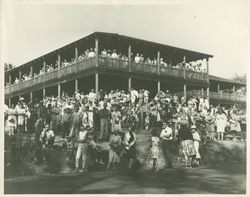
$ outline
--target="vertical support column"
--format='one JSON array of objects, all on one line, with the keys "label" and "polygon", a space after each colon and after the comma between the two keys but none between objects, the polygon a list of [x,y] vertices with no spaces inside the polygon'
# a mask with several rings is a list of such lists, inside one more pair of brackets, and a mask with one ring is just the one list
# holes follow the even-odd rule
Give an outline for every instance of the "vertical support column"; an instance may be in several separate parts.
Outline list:
[{"label": "vertical support column", "polygon": [[19,72],[19,79],[21,82],[22,79],[22,75],[20,70]]},{"label": "vertical support column", "polygon": [[131,45],[129,45],[128,50],[128,67],[130,73],[131,71]]},{"label": "vertical support column", "polygon": [[11,76],[11,72],[9,72],[9,84],[10,86],[12,84],[11,79],[12,81]]},{"label": "vertical support column", "polygon": [[235,102],[236,100],[236,94],[235,85],[233,85],[233,96]]},{"label": "vertical support column", "polygon": [[33,77],[33,66],[31,66],[30,68],[30,72],[32,79]]},{"label": "vertical support column", "polygon": [[160,84],[161,86],[160,81],[158,81],[157,84],[157,89],[158,95],[160,93],[161,89]]},{"label": "vertical support column", "polygon": [[207,81],[209,84],[209,58],[206,58],[206,62],[207,72]]},{"label": "vertical support column", "polygon": [[75,91],[78,90],[78,79],[75,79]]},{"label": "vertical support column", "polygon": [[158,75],[160,75],[160,51],[158,51],[157,54],[157,65]]},{"label": "vertical support column", "polygon": [[30,92],[30,102],[33,102],[33,92]]},{"label": "vertical support column", "polygon": [[183,59],[183,63],[184,75],[184,79],[186,79],[186,64],[185,66],[186,62],[186,56],[184,56]]},{"label": "vertical support column", "polygon": [[58,68],[62,67],[61,66],[61,57],[59,53],[58,55]]},{"label": "vertical support column", "polygon": [[76,46],[75,49],[75,60],[78,61],[78,50]]},{"label": "vertical support column", "polygon": [[46,90],[47,89],[43,88],[43,98],[47,97],[46,96]]},{"label": "vertical support column", "polygon": [[97,73],[95,73],[95,89],[96,97],[99,98],[99,74]]},{"label": "vertical support column", "polygon": [[129,77],[128,80],[128,90],[130,93],[131,89],[131,77]]},{"label": "vertical support column", "polygon": [[187,97],[186,84],[186,82],[183,86],[184,100],[186,102]]},{"label": "vertical support column", "polygon": [[220,93],[220,84],[217,84],[217,92]]},{"label": "vertical support column", "polygon": [[99,45],[98,47],[99,43],[97,36],[95,39],[95,66],[98,67],[98,63],[99,51]]},{"label": "vertical support column", "polygon": [[201,88],[201,96],[204,96],[204,90],[205,89]]},{"label": "vertical support column", "polygon": [[187,101],[187,97],[186,84],[186,64],[185,66],[186,60],[186,56],[183,57],[183,62],[184,76],[184,82],[185,80],[183,87],[184,101],[186,102]]},{"label": "vertical support column", "polygon": [[62,97],[61,96],[61,84],[58,84],[58,98]]},{"label": "vertical support column", "polygon": [[[128,69],[130,73],[131,71],[131,45],[129,45],[128,50]],[[130,76],[128,79],[128,90],[130,93],[131,89],[132,80]]]},{"label": "vertical support column", "polygon": [[207,96],[209,99],[209,87],[207,87]]},{"label": "vertical support column", "polygon": [[10,109],[11,107],[11,98],[8,99],[8,105]]}]

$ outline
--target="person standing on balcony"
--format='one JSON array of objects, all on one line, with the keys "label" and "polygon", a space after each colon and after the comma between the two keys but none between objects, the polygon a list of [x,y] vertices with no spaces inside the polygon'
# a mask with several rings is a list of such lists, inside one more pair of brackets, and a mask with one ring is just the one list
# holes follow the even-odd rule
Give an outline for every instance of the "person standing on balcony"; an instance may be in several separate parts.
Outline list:
[{"label": "person standing on balcony", "polygon": [[88,54],[89,59],[90,58],[95,57],[95,53],[93,49],[94,48],[90,48],[90,52]]},{"label": "person standing on balcony", "polygon": [[118,56],[115,49],[114,49],[111,55],[111,58],[116,59],[118,58]]},{"label": "person standing on balcony", "polygon": [[140,58],[139,54],[138,52],[134,59],[135,63],[139,63],[141,59],[141,56]]}]

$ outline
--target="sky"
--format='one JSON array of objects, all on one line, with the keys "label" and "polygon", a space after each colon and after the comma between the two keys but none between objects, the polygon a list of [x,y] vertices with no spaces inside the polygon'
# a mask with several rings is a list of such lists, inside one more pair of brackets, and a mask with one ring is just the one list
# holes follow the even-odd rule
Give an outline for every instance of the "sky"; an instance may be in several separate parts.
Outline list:
[{"label": "sky", "polygon": [[209,64],[209,72],[214,75],[228,78],[232,77],[235,73],[242,75],[246,73],[247,69],[249,49],[250,25],[250,11],[248,1],[240,0],[236,1],[232,0],[224,1],[164,1],[160,1],[156,3],[148,2],[141,3],[133,1],[116,1],[117,4],[111,4],[105,0],[105,4],[83,4],[84,1],[77,1],[73,4],[65,0],[63,4],[58,1],[43,1],[43,3],[36,1],[3,1],[1,8],[1,65],[5,62],[18,66],[83,37],[96,31],[112,32],[161,43],[210,54],[214,55]]}]

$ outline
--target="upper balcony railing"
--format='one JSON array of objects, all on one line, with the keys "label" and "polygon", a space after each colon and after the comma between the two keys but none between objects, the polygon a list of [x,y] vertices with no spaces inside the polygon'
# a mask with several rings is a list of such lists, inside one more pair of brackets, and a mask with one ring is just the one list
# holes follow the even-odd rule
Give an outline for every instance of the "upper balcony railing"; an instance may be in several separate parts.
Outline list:
[{"label": "upper balcony railing", "polygon": [[[40,84],[50,81],[54,79],[66,76],[70,74],[77,73],[79,72],[95,66],[95,57],[89,58],[82,61],[67,65],[68,66],[58,68],[52,71],[47,72],[43,75],[36,76],[31,79],[26,81],[22,81],[17,84],[13,84],[5,87],[5,94],[7,94],[34,86]],[[119,59],[115,59],[104,57],[99,56],[98,61],[98,66],[106,68],[110,68],[123,71],[129,71],[129,62],[124,60]],[[148,73],[156,75],[158,74],[158,66],[144,63],[136,63],[131,61],[130,67],[132,72]],[[184,73],[185,73],[184,69],[180,68],[160,66],[159,75],[164,76],[170,76],[184,78]],[[207,73],[200,73],[192,71],[186,71],[187,79],[207,80]]]}]

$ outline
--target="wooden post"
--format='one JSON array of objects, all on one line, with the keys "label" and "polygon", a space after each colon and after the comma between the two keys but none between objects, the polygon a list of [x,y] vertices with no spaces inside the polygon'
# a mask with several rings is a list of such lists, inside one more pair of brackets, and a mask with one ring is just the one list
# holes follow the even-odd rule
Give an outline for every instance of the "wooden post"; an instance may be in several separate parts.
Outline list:
[{"label": "wooden post", "polygon": [[75,79],[75,91],[78,90],[78,79]]},{"label": "wooden post", "polygon": [[220,84],[217,84],[217,92],[220,93]]},{"label": "wooden post", "polygon": [[201,95],[204,96],[204,90],[205,89],[201,88]]},{"label": "wooden post", "polygon": [[75,49],[75,60],[78,61],[78,50],[76,46]]},{"label": "wooden post", "polygon": [[131,71],[131,45],[129,45],[128,50],[128,67],[130,73]]},{"label": "wooden post", "polygon": [[33,92],[30,92],[30,102],[33,102]]},{"label": "wooden post", "polygon": [[184,56],[183,59],[183,63],[184,67],[183,65],[184,73],[184,79],[186,79],[186,64],[185,66],[186,60],[186,56]]},{"label": "wooden post", "polygon": [[99,51],[99,45],[98,47],[99,43],[97,36],[95,39],[95,54],[96,52],[95,61],[95,66],[98,67],[98,63]]},{"label": "wooden post", "polygon": [[19,72],[19,79],[21,82],[22,79],[22,75],[20,70]]},{"label": "wooden post", "polygon": [[61,96],[61,84],[58,84],[58,98],[62,97]]},{"label": "wooden post", "polygon": [[161,86],[160,81],[158,81],[157,84],[157,89],[158,95],[160,93],[161,89],[160,84]]},{"label": "wooden post", "polygon": [[11,108],[11,98],[9,98],[8,101],[9,108]]},{"label": "wooden post", "polygon": [[209,87],[207,87],[207,96],[209,99]]},{"label": "wooden post", "polygon": [[99,95],[99,74],[97,73],[95,73],[95,89],[96,97],[99,98],[98,93]]},{"label": "wooden post", "polygon": [[30,68],[30,72],[32,79],[33,77],[33,66],[31,66]]},{"label": "wooden post", "polygon": [[207,81],[209,84],[209,58],[206,58],[206,62],[207,72]]},{"label": "wooden post", "polygon": [[185,103],[187,98],[186,86],[186,82],[183,87],[184,97]]},{"label": "wooden post", "polygon": [[131,77],[129,77],[128,80],[128,90],[130,93],[131,89]]},{"label": "wooden post", "polygon": [[46,96],[46,90],[47,89],[43,88],[43,98],[47,97]]},{"label": "wooden post", "polygon": [[59,53],[58,55],[58,68],[62,67],[61,66],[61,57]]},{"label": "wooden post", "polygon": [[12,83],[11,78],[11,72],[9,72],[9,85],[13,84]]},{"label": "wooden post", "polygon": [[159,76],[160,74],[160,51],[158,51],[157,54],[157,71],[159,72],[157,72]]},{"label": "wooden post", "polygon": [[236,100],[236,92],[235,85],[233,85],[233,96],[235,102]]}]

